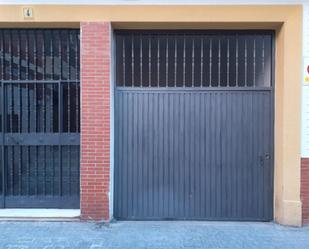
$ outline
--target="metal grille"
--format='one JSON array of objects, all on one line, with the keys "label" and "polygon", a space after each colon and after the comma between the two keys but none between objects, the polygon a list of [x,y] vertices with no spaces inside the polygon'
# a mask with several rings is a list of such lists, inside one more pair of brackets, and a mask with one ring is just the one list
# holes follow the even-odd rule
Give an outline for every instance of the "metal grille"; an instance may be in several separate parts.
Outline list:
[{"label": "metal grille", "polygon": [[0,32],[0,80],[64,80],[79,81],[79,30],[60,30],[56,29],[46,30],[39,30],[21,29],[17,30],[3,29]]},{"label": "metal grille", "polygon": [[79,69],[79,30],[63,30],[19,29],[17,30],[0,30],[0,82],[1,97],[0,101],[1,109],[2,157],[1,177],[2,207],[50,207],[67,208],[79,207],[79,166],[80,100]]},{"label": "metal grille", "polygon": [[116,85],[120,87],[271,87],[272,45],[272,32],[264,31],[179,31],[136,31],[118,30],[116,33]]}]

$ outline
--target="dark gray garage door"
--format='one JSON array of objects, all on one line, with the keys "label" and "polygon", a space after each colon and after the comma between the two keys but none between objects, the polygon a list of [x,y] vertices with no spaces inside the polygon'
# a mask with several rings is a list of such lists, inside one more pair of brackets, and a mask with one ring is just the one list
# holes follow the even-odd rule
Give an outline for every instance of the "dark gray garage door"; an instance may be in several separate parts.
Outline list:
[{"label": "dark gray garage door", "polygon": [[273,36],[272,32],[250,31],[193,31],[130,31],[118,30],[116,34],[116,77],[115,100],[115,143],[114,216],[119,219],[198,219],[221,220],[259,220],[265,221],[273,219],[273,87],[272,80]]}]

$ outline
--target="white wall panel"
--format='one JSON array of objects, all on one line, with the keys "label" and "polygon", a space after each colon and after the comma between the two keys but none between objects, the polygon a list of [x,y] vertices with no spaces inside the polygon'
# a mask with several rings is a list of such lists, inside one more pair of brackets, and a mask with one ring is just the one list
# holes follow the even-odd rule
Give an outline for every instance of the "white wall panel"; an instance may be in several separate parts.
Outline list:
[{"label": "white wall panel", "polygon": [[309,62],[309,4],[304,4],[303,13],[303,53],[302,86],[302,134],[301,138],[302,142],[301,151],[302,157],[309,157],[309,74],[308,70]]}]

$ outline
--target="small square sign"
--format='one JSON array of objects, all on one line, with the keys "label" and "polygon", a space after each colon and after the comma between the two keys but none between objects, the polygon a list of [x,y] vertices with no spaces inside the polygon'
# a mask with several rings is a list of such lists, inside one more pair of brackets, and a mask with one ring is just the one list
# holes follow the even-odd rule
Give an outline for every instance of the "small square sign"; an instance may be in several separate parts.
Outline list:
[{"label": "small square sign", "polygon": [[24,19],[33,19],[33,9],[29,7],[25,7],[24,9],[23,7],[23,13]]}]

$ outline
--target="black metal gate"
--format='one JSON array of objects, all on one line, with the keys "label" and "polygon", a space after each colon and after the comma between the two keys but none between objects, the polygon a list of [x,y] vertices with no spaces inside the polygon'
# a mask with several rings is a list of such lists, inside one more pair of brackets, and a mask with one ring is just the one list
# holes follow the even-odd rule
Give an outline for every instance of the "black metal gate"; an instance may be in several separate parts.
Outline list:
[{"label": "black metal gate", "polygon": [[80,126],[79,45],[79,30],[39,29],[1,29],[0,34],[0,73],[1,151],[1,198],[0,207],[5,208],[79,208],[79,162]]},{"label": "black metal gate", "polygon": [[116,78],[115,101],[115,147],[114,216],[119,219],[197,219],[220,220],[271,220],[273,216],[273,83],[272,75],[273,61],[273,33],[266,31],[128,31],[122,30],[116,32]]}]

